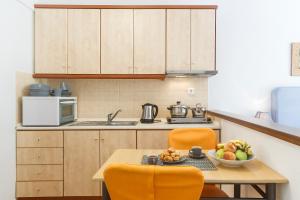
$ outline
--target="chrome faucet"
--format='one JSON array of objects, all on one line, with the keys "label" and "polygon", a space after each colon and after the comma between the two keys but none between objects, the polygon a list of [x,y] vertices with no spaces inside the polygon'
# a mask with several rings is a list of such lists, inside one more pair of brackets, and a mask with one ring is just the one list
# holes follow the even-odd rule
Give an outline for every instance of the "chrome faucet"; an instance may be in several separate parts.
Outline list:
[{"label": "chrome faucet", "polygon": [[119,110],[117,110],[114,114],[112,113],[108,114],[107,117],[107,124],[111,124],[111,123],[115,117],[116,117],[118,113],[122,111],[120,108]]}]

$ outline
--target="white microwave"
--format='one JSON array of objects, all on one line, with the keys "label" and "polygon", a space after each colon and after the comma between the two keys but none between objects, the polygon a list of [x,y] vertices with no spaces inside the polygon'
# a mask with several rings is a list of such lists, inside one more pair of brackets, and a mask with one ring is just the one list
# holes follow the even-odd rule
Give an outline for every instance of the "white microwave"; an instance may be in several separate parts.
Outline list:
[{"label": "white microwave", "polygon": [[77,118],[77,97],[35,97],[27,96],[22,98],[22,125],[25,126],[60,126],[60,125],[75,121]]}]

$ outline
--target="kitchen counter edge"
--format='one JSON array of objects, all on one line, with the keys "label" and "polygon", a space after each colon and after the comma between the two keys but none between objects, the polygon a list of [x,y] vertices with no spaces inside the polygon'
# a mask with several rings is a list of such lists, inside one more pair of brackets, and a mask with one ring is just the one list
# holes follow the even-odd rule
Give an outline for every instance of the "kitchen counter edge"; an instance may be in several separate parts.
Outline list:
[{"label": "kitchen counter edge", "polygon": [[[167,119],[158,119],[162,121],[150,124],[145,124],[138,122],[138,124],[134,126],[70,126],[70,124],[54,127],[32,127],[22,126],[22,124],[17,124],[16,129],[18,131],[28,131],[49,130],[169,130],[177,128],[209,128],[218,130],[221,129],[220,124],[218,121],[213,121],[213,123],[209,124],[168,124],[166,120]],[[118,118],[120,119],[116,119],[116,121],[139,121],[139,119],[135,118]],[[102,121],[105,119],[80,119],[76,122],[83,121]]]},{"label": "kitchen counter edge", "polygon": [[217,110],[211,110],[207,112],[209,115],[214,117],[232,122],[238,125],[243,126],[248,128],[265,134],[296,145],[300,146],[300,134],[299,136],[300,128],[290,127],[276,123],[271,120],[267,120],[259,119],[253,117],[249,117],[236,114]]}]

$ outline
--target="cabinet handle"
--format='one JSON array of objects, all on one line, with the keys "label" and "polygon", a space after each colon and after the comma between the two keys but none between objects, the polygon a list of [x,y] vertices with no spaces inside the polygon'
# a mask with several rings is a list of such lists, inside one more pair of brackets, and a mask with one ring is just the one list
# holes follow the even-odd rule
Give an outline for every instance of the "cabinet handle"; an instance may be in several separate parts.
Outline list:
[{"label": "cabinet handle", "polygon": [[39,192],[40,192],[40,188],[37,188],[36,191]]},{"label": "cabinet handle", "polygon": [[41,157],[41,155],[38,155],[37,158],[40,159]]},{"label": "cabinet handle", "polygon": [[99,139],[102,141],[104,141],[104,138]]},{"label": "cabinet handle", "polygon": [[41,172],[37,172],[36,175],[38,175],[38,176],[42,174]]},{"label": "cabinet handle", "polygon": [[37,139],[37,142],[40,142],[41,138],[39,136]]},{"label": "cabinet handle", "polygon": [[94,138],[95,141],[98,141],[100,139],[98,138]]}]

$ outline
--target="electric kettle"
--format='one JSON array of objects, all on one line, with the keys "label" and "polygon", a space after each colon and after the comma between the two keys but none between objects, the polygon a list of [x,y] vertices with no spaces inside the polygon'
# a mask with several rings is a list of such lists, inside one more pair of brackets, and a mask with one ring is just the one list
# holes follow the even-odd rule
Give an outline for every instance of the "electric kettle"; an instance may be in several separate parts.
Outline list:
[{"label": "electric kettle", "polygon": [[153,104],[147,103],[143,105],[142,104],[143,111],[142,116],[140,121],[142,122],[140,123],[153,123],[156,116],[157,116],[158,112],[158,106]]}]

